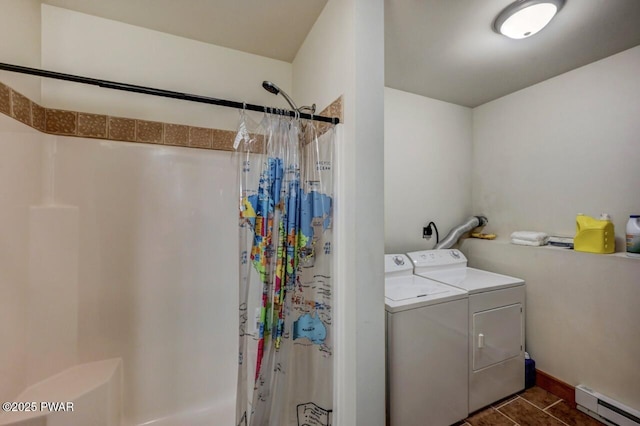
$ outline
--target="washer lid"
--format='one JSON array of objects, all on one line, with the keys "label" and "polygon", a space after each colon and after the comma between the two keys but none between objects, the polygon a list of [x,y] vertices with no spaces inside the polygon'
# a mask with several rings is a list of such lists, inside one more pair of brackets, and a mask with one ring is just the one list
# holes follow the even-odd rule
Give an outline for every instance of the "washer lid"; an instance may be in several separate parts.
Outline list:
[{"label": "washer lid", "polygon": [[386,284],[385,289],[385,297],[386,297],[394,301],[400,301],[415,298],[425,297],[447,292],[451,290],[450,289],[436,282],[432,281],[416,276],[412,276],[401,279],[389,279]]},{"label": "washer lid", "polygon": [[467,293],[463,290],[418,276],[412,275],[411,276],[389,277],[385,281],[385,297],[386,307],[388,311],[393,312],[420,307],[443,302],[467,297]]},{"label": "washer lid", "polygon": [[427,278],[465,290],[470,294],[522,285],[525,282],[521,279],[468,267],[466,268],[455,268],[439,270],[422,273],[419,275]]}]

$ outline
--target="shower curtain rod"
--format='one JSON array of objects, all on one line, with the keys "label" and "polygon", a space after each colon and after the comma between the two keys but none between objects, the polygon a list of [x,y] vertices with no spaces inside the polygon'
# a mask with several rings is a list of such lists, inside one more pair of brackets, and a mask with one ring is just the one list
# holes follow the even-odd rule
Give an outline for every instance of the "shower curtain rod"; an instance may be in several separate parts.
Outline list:
[{"label": "shower curtain rod", "polygon": [[[257,105],[240,102],[184,93],[129,84],[91,78],[33,68],[4,63],[0,63],[0,70],[32,75],[92,85],[112,89],[145,94],[155,96],[177,99],[194,102],[216,105],[233,108],[262,112],[270,111],[293,117],[298,114],[294,111]],[[339,124],[340,120],[336,117],[329,117],[312,115],[305,113],[298,113],[300,118],[335,124]]]}]

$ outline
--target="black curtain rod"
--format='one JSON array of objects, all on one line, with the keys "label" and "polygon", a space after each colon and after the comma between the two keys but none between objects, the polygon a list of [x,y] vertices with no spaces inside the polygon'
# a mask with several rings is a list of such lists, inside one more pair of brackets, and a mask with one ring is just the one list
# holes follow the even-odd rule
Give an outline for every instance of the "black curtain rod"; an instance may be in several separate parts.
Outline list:
[{"label": "black curtain rod", "polygon": [[[68,74],[15,65],[3,63],[0,63],[0,70],[8,71],[74,82],[93,85],[105,88],[145,94],[182,100],[248,110],[262,112],[268,111],[294,117],[297,113],[294,111],[275,108],[209,97],[141,86],[84,77]],[[313,115],[305,113],[298,113],[301,118],[317,121],[335,124],[339,124],[339,118]]]}]

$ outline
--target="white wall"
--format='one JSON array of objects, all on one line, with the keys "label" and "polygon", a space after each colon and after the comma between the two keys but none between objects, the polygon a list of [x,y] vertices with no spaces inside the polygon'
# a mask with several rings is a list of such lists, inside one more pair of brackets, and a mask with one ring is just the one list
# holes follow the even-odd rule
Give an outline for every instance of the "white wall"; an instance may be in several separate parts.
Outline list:
[{"label": "white wall", "polygon": [[640,177],[640,151],[639,147],[640,121],[640,46],[551,79],[476,108],[473,113],[473,209],[487,213],[490,223],[490,228],[505,237],[514,230],[534,230],[570,236],[574,236],[576,213],[582,213],[597,216],[604,211],[612,215],[619,244],[618,251],[624,250],[621,243],[628,215],[640,213],[640,200],[637,196]]},{"label": "white wall", "polygon": [[384,425],[384,321],[383,234],[371,231],[383,227],[383,42],[383,2],[367,0],[330,0],[294,60],[294,97],[301,104],[316,103],[320,106],[328,104],[340,95],[344,94],[344,124],[340,125],[336,152],[337,162],[335,279],[336,293],[336,364],[335,377],[336,425]]},{"label": "white wall", "polygon": [[[269,105],[282,108],[288,106],[282,97],[276,97],[261,87],[262,80],[270,80],[290,94],[292,83],[292,64],[117,22],[47,5],[42,5],[42,68],[89,77],[262,105]],[[97,87],[53,80],[43,80],[42,97],[44,105],[50,108],[69,109],[118,116],[235,130],[239,112],[233,109],[105,89]]]},{"label": "white wall", "polygon": [[[40,68],[40,0],[2,0],[0,18],[0,62],[16,65],[36,68]],[[0,81],[8,85],[17,91],[37,102],[40,100],[40,78],[4,71],[0,71]]]},{"label": "white wall", "polygon": [[437,225],[441,239],[454,227],[473,214],[482,214],[471,210],[471,147],[472,109],[389,88],[385,88],[385,147],[384,151],[385,161],[384,175],[385,195],[385,253],[401,253],[432,248],[436,242],[435,232],[431,240],[422,239],[422,228],[432,221]]},{"label": "white wall", "polygon": [[0,113],[0,193],[0,261],[0,310],[2,319],[0,323],[0,338],[3,343],[0,352],[0,401],[10,401],[22,391],[27,383],[27,298],[29,278],[29,206],[39,202],[41,197],[42,135],[36,131]]},{"label": "white wall", "polygon": [[[473,116],[473,210],[487,213],[490,223],[488,229],[495,230],[504,241],[513,230],[536,230],[556,234],[574,236],[576,215],[579,211],[593,216],[606,211],[613,216],[619,244],[629,214],[639,214],[640,150],[640,46],[626,51],[551,79],[474,109]],[[527,281],[527,348],[536,360],[538,368],[572,385],[582,383],[636,408],[640,407],[640,376],[636,361],[640,358],[640,315],[638,310],[640,262],[620,255],[598,255],[548,249],[522,248],[499,242],[481,242],[468,240],[462,249],[469,250],[471,265],[522,277]],[[618,252],[625,249],[618,244]]]}]

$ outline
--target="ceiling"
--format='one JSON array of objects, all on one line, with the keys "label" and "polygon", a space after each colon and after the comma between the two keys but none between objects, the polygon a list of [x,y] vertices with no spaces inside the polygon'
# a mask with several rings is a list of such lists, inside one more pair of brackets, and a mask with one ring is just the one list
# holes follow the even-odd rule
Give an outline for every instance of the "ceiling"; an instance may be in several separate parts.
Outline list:
[{"label": "ceiling", "polygon": [[298,50],[328,0],[40,0],[43,3],[184,37],[288,62],[292,62]]},{"label": "ceiling", "polygon": [[513,0],[385,0],[385,80],[386,86],[465,106],[474,107],[555,76],[640,44],[640,0],[567,0],[564,7],[545,29],[530,38],[513,40],[492,31],[493,19]]},{"label": "ceiling", "polygon": [[[565,6],[547,28],[532,37],[521,40],[512,40],[493,32],[491,26],[494,19],[512,0],[385,0],[385,86],[461,105],[474,107],[552,77],[640,44],[640,0],[566,0]],[[40,0],[44,3],[151,29],[285,61],[292,62],[299,48],[327,2],[321,0]]]}]

